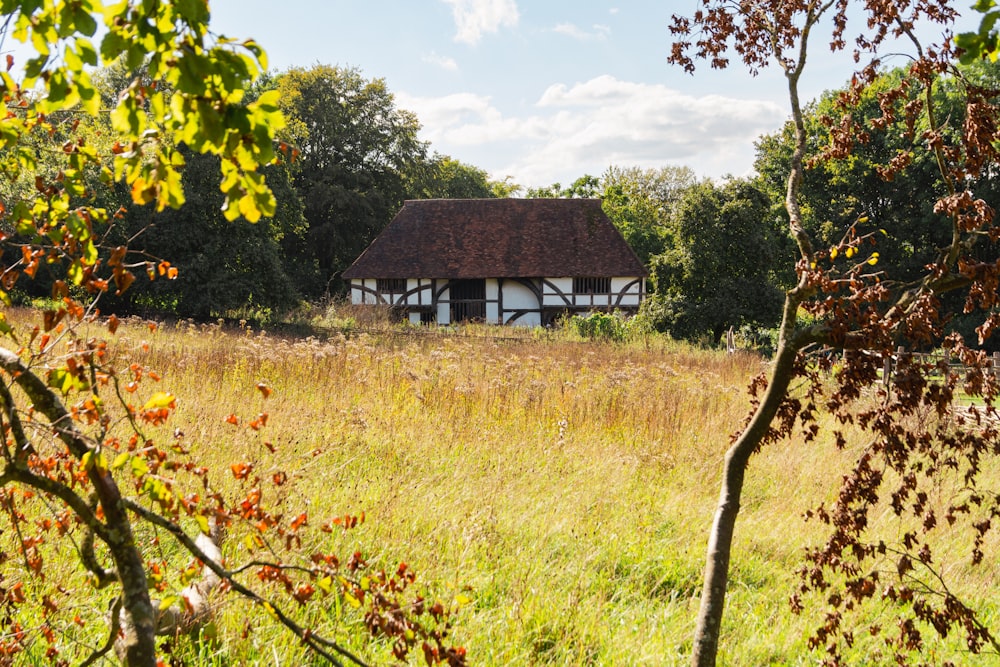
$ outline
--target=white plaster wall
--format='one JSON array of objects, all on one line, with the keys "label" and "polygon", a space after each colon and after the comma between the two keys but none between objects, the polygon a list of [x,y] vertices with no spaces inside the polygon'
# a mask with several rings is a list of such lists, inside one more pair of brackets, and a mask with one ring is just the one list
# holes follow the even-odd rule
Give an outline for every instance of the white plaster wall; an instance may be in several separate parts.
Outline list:
[{"label": "white plaster wall", "polygon": [[[405,297],[405,304],[409,306],[428,305],[431,303],[431,294],[429,289],[414,291],[420,286],[428,282],[414,279],[407,280],[407,294]],[[403,295],[397,295],[397,299]]]},{"label": "white plaster wall", "polygon": [[[351,300],[356,303],[373,305],[379,302],[378,298],[373,294],[359,290],[353,293],[358,294],[358,301],[353,301],[353,295]],[[369,288],[373,290],[376,288],[376,279],[364,279],[366,280],[357,281],[361,286]]]},{"label": "white plaster wall", "polygon": [[[630,286],[621,301],[620,305],[625,306],[638,306],[640,302],[644,281],[640,279]],[[612,289],[616,294],[621,292],[624,288],[635,280],[634,278],[612,278]]]},{"label": "white plaster wall", "polygon": [[[510,325],[532,327],[541,326],[541,314],[538,312],[533,312],[531,313],[526,313],[516,320],[510,323]],[[513,313],[505,312],[505,323],[507,323],[507,318],[511,317]]]},{"label": "white plaster wall", "polygon": [[487,323],[496,324],[500,322],[498,303],[492,302],[487,302],[485,305],[485,317]]},{"label": "white plaster wall", "polygon": [[503,305],[505,311],[513,310],[532,309],[539,309],[538,301],[534,293],[527,287],[519,283],[508,280],[503,283]]},{"label": "white plaster wall", "polygon": [[[500,286],[498,280],[486,280],[486,300],[495,302],[486,304],[486,319],[493,323],[506,323],[516,310],[534,310],[539,307],[534,293],[523,285],[506,279],[502,287],[504,311],[500,313],[496,301],[499,297]],[[583,295],[577,299],[577,307],[606,307],[614,303],[618,293],[636,278],[616,277],[611,281],[614,294],[610,300],[606,295]],[[406,305],[430,305],[433,297],[433,282],[429,279],[408,279],[406,289],[427,288],[407,296]],[[359,288],[364,287],[375,290],[378,282],[374,279],[358,280],[351,280],[351,303],[356,304],[377,304],[380,300],[373,294],[364,292]],[[638,281],[630,286],[620,305],[638,307],[645,281]],[[542,285],[543,291],[543,305],[547,307],[564,307],[566,303],[546,285]],[[525,326],[541,326],[541,313],[531,313],[523,316],[511,324]],[[450,313],[447,304],[438,304],[435,321],[444,326],[449,323]],[[549,282],[569,294],[572,289],[572,278],[549,278]],[[414,323],[420,323],[420,313],[410,313],[409,320]],[[449,291],[445,290],[441,297],[442,302],[449,300]]]},{"label": "white plaster wall", "polygon": [[[547,284],[543,284],[543,305],[548,306],[559,307],[567,305],[561,296],[552,291],[552,287]],[[567,295],[572,291],[572,278],[548,278],[547,281]]]},{"label": "white plaster wall", "polygon": [[485,279],[485,295],[486,301],[485,308],[485,317],[487,322],[494,324],[500,323],[500,315],[498,305],[496,302],[499,296],[499,282],[495,279]]}]

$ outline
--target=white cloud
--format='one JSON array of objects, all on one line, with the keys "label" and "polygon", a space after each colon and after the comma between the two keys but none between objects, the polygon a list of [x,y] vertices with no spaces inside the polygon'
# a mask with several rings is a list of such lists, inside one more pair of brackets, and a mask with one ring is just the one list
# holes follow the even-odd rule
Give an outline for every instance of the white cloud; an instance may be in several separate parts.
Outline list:
[{"label": "white cloud", "polygon": [[609,26],[596,24],[592,25],[593,31],[588,32],[572,23],[560,23],[553,28],[553,32],[565,35],[581,41],[592,41],[596,40],[601,41],[606,40],[611,31]]},{"label": "white cloud", "polygon": [[414,112],[422,125],[422,138],[431,142],[433,148],[440,151],[442,146],[476,147],[502,141],[533,140],[543,140],[546,133],[542,119],[534,117],[520,118],[505,118],[502,112],[493,106],[491,97],[465,93],[461,93],[435,98],[422,98],[400,93],[395,96],[399,107]]},{"label": "white cloud", "polygon": [[513,27],[517,25],[519,20],[519,12],[515,0],[442,0],[447,4],[451,6],[457,30],[454,41],[475,45],[485,33],[496,33],[500,27]]},{"label": "white cloud", "polygon": [[570,86],[558,83],[547,88],[529,112],[517,114],[496,107],[492,98],[466,93],[437,98],[420,98],[396,95],[400,106],[416,113],[423,127],[422,138],[430,141],[433,149],[484,169],[497,179],[511,174],[516,182],[529,187],[569,182],[584,174],[600,175],[609,165],[655,167],[671,164],[690,166],[702,176],[744,175],[752,162],[754,140],[764,133],[776,131],[787,116],[782,106],[770,101],[728,98],[716,95],[696,97],[661,85],[623,81],[610,76],[602,76]]},{"label": "white cloud", "polygon": [[432,64],[449,71],[457,71],[459,68],[457,62],[452,58],[439,55],[434,52],[422,56],[422,61]]}]

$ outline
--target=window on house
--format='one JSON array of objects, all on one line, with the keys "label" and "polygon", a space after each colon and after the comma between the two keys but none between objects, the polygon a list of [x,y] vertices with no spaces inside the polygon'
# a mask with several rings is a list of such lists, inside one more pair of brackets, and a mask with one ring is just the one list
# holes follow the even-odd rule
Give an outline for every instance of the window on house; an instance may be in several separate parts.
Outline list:
[{"label": "window on house", "polygon": [[484,279],[468,279],[466,280],[454,280],[449,283],[450,303],[450,318],[453,323],[468,321],[480,321],[485,320],[486,311],[485,306],[486,292]]},{"label": "window on house", "polygon": [[376,280],[378,292],[383,293],[400,294],[406,292],[406,278],[400,279],[395,278],[393,279],[378,279]]},{"label": "window on house", "polygon": [[573,292],[577,294],[611,294],[611,277],[582,277],[573,279]]}]

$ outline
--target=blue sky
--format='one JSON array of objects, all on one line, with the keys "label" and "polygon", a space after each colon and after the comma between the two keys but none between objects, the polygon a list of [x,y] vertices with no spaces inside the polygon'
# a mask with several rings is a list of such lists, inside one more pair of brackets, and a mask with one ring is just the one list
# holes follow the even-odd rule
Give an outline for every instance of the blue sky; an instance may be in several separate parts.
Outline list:
[{"label": "blue sky", "polygon": [[[650,167],[686,164],[700,176],[745,175],[751,171],[755,138],[778,129],[788,116],[784,79],[771,67],[754,79],[737,66],[721,73],[703,66],[693,77],[668,64],[670,14],[694,12],[698,0],[210,0],[213,31],[232,37],[254,37],[267,50],[272,70],[318,63],[357,67],[366,78],[384,78],[399,107],[414,111],[422,124],[421,136],[436,151],[486,170],[493,179],[511,178],[525,187],[570,183],[583,174],[601,175],[610,165]],[[801,89],[807,100],[848,81],[853,67],[847,55],[833,58],[816,49]],[[979,16],[969,11],[963,29],[973,29]],[[957,0],[961,8],[973,0]]]},{"label": "blue sky", "polygon": [[780,127],[787,114],[772,76],[754,80],[742,72],[689,75],[667,64],[669,16],[681,2],[622,0],[615,2],[567,0],[304,0],[211,0],[213,30],[229,35],[254,37],[266,48],[273,69],[319,63],[357,67],[366,78],[384,78],[398,105],[417,114],[431,149],[484,169],[496,180],[507,176],[527,187],[570,182],[583,174],[601,175],[610,165],[652,167],[670,164],[691,166],[700,176],[742,175],[751,169],[754,137]]}]

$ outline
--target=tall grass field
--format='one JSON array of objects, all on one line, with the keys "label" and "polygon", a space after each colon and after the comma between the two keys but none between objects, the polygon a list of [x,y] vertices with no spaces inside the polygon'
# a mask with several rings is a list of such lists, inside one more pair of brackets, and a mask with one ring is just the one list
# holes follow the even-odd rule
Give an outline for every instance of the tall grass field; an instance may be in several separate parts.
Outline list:
[{"label": "tall grass field", "polygon": [[[283,473],[283,485],[263,484],[264,502],[278,509],[307,508],[311,521],[364,512],[365,522],[353,530],[318,534],[324,551],[362,552],[369,562],[393,568],[403,560],[417,573],[417,584],[456,609],[452,640],[467,649],[469,665],[686,665],[700,593],[701,573],[726,448],[751,408],[745,387],[768,366],[760,356],[700,350],[652,336],[621,345],[586,341],[566,332],[544,333],[473,327],[450,335],[408,334],[408,330],[298,337],[183,322],[150,327],[137,321],[125,323],[111,340],[115,352],[158,372],[162,388],[177,395],[177,409],[163,431],[178,434],[215,483],[235,493],[241,483],[229,471],[234,462],[249,462],[264,480]],[[807,597],[803,614],[791,614],[788,599],[797,589],[804,550],[824,539],[823,526],[803,518],[804,511],[833,498],[862,441],[840,452],[830,444],[787,440],[765,450],[752,461],[737,532],[720,659],[721,665],[811,665],[823,663],[823,650],[810,651],[807,637],[823,620],[822,596]],[[234,595],[219,594],[212,638],[171,642],[168,661],[192,666],[317,664],[289,634]],[[370,641],[360,619],[332,596],[293,610],[301,621],[336,639],[373,664],[393,664],[390,646]],[[73,605],[99,612],[108,606],[107,594],[91,591],[72,550],[51,553],[52,567],[81,573],[71,583]],[[989,621],[997,568],[987,565],[960,578],[972,596],[982,597]],[[258,382],[270,386],[267,427],[255,432],[226,422],[233,414],[243,423],[262,410]],[[928,660],[964,660],[960,641],[928,645]],[[865,638],[855,649],[856,664],[879,664],[876,639]],[[171,559],[168,537],[146,533],[149,548]],[[232,560],[245,560],[243,541],[231,540],[222,549]],[[99,645],[104,629],[91,627],[76,638]],[[968,559],[957,558],[953,568],[962,573]],[[49,665],[42,652],[25,659]]]}]

